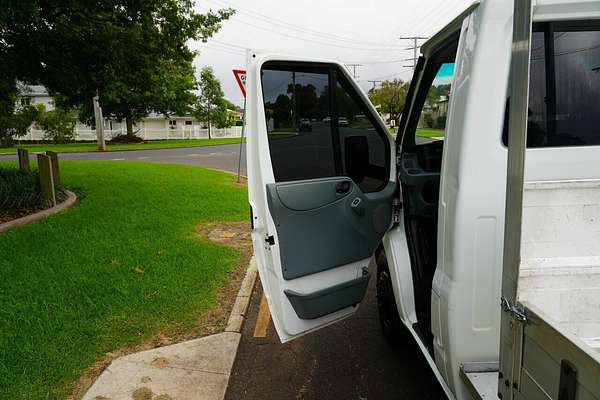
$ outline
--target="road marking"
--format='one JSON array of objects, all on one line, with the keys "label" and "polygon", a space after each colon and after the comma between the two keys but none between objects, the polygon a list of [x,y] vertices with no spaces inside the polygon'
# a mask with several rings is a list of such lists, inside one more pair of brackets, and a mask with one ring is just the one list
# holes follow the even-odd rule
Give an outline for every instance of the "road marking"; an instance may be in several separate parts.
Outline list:
[{"label": "road marking", "polygon": [[114,158],[110,160],[114,161],[123,161],[126,159],[124,158]]},{"label": "road marking", "polygon": [[151,157],[144,156],[140,156],[142,157],[137,157],[137,159],[142,160],[150,158]]},{"label": "road marking", "polygon": [[270,321],[270,314],[268,304],[264,293],[261,298],[257,319],[254,332],[254,337],[266,337],[267,333],[267,329]]}]

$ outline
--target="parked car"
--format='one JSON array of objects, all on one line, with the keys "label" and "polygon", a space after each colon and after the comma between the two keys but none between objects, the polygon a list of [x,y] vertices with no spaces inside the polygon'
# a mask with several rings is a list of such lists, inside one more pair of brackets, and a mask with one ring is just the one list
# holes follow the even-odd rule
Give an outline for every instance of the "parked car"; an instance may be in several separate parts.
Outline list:
[{"label": "parked car", "polygon": [[330,123],[331,119],[332,118],[328,116],[322,119],[323,124],[324,123]]},{"label": "parked car", "polygon": [[312,124],[309,118],[301,118],[299,122],[299,132],[307,132],[312,131]]},{"label": "parked car", "polygon": [[348,127],[349,125],[348,119],[345,117],[338,117],[338,125],[341,127]]}]

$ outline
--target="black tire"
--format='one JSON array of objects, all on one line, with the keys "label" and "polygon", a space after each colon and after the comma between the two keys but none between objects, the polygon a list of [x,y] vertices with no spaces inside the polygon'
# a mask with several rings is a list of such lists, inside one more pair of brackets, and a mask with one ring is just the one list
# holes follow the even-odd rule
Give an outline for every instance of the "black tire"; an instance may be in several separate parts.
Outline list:
[{"label": "black tire", "polygon": [[395,300],[389,269],[384,251],[381,249],[376,253],[377,275],[377,281],[376,285],[377,293],[377,304],[380,323],[383,335],[389,344],[396,347],[409,341],[409,335],[407,330],[400,319]]}]

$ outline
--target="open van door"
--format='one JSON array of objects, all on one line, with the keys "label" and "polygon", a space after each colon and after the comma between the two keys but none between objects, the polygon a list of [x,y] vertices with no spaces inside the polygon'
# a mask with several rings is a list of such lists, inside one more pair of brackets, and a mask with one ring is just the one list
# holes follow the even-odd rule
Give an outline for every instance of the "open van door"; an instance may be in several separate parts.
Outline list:
[{"label": "open van door", "polygon": [[247,71],[247,107],[246,111],[248,188],[251,211],[253,244],[260,277],[278,336],[285,342],[351,315],[363,299],[370,277],[368,262],[391,224],[393,202],[396,197],[395,152],[393,141],[375,109],[341,64],[334,62],[310,61],[263,55],[249,52]]}]

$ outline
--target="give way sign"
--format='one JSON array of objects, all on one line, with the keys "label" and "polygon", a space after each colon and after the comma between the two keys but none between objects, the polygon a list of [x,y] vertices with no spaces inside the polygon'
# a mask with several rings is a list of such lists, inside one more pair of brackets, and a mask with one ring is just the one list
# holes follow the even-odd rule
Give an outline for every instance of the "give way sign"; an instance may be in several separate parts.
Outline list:
[{"label": "give way sign", "polygon": [[244,97],[246,97],[246,92],[245,88],[246,80],[246,71],[244,70],[235,69],[234,68],[233,73],[238,84],[241,90]]}]

